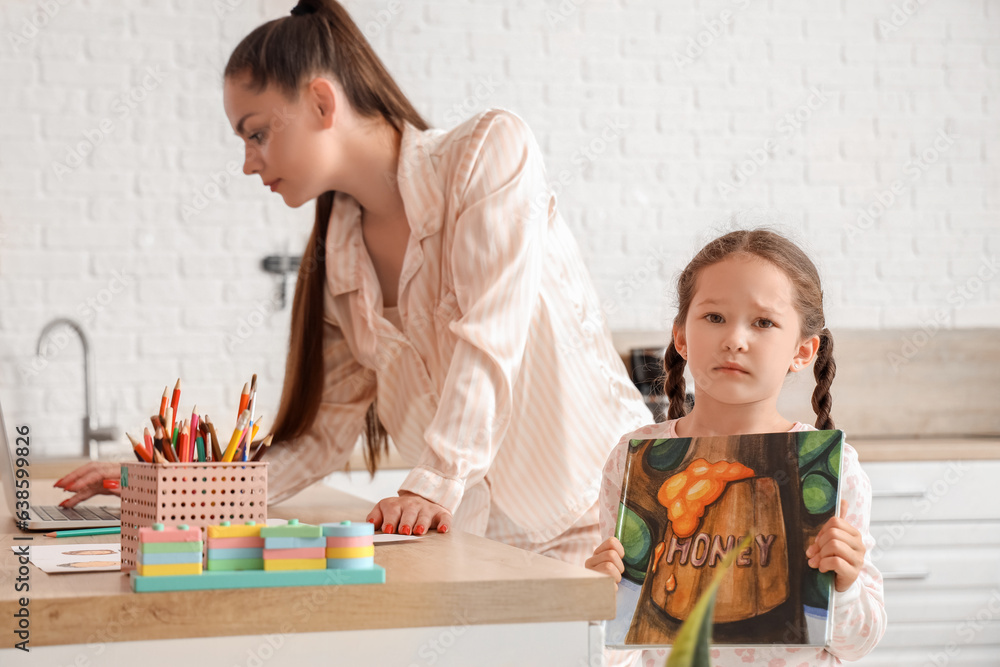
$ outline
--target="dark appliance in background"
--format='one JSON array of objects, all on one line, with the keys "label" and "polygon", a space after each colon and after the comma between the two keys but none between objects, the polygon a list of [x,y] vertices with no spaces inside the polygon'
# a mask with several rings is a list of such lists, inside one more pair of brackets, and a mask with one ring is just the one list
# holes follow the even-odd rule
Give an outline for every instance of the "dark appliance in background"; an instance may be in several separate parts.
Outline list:
[{"label": "dark appliance in background", "polygon": [[665,373],[663,359],[665,348],[633,348],[630,352],[630,372],[632,381],[639,390],[652,413],[657,423],[665,421],[667,413],[668,402],[664,392]]},{"label": "dark appliance in background", "polygon": [[[665,394],[664,385],[666,377],[663,359],[665,348],[633,348],[630,352],[630,372],[632,381],[640,391],[647,405],[652,412],[656,423],[665,421],[667,417],[669,402],[668,398]],[[694,396],[689,392],[686,396],[686,407],[689,412],[694,404]]]}]

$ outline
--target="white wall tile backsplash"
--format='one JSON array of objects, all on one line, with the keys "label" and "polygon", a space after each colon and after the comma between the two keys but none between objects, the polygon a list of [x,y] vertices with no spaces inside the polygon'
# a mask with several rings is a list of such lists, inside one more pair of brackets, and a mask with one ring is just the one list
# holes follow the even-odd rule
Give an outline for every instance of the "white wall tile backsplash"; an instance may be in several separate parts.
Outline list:
[{"label": "white wall tile backsplash", "polygon": [[[447,127],[491,105],[513,109],[528,121],[540,142],[562,211],[577,237],[613,329],[662,329],[672,316],[671,281],[701,243],[727,228],[733,211],[750,210],[743,222],[772,220],[810,251],[824,274],[831,326],[861,328],[921,327],[932,316],[944,327],[1000,327],[1000,291],[995,258],[1000,247],[1000,1],[963,0],[935,3],[858,2],[585,0],[537,1],[350,0],[349,10],[421,112],[436,126]],[[78,447],[83,383],[78,342],[53,338],[42,360],[34,357],[36,335],[57,314],[78,318],[90,332],[97,371],[96,405],[102,420],[139,432],[166,385],[184,377],[183,407],[196,403],[222,424],[234,420],[239,391],[252,372],[260,374],[262,411],[272,416],[280,389],[289,311],[275,307],[276,281],[259,269],[262,256],[300,247],[311,223],[311,205],[294,211],[239,170],[243,152],[221,109],[221,73],[231,48],[253,27],[290,10],[291,0],[193,0],[118,2],[111,0],[9,0],[0,5],[0,391],[9,420],[32,425],[36,454],[70,454]]]}]

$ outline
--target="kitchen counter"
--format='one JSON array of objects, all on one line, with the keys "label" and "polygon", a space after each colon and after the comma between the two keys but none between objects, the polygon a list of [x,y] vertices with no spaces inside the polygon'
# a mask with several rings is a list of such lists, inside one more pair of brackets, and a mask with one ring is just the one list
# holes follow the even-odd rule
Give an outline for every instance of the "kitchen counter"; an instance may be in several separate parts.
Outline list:
[{"label": "kitchen counter", "polygon": [[[432,534],[413,542],[376,546],[375,562],[386,569],[386,584],[135,594],[121,572],[48,575],[30,567],[31,648],[67,644],[88,644],[107,630],[109,619],[117,619],[113,642],[185,638],[376,630],[438,626],[496,627],[500,624],[523,624],[519,628],[561,627],[568,622],[585,628],[579,634],[585,651],[590,640],[586,622],[614,617],[615,599],[613,580],[576,566],[457,531],[449,534]],[[318,523],[345,519],[364,520],[371,503],[316,485],[291,500],[270,510],[269,516]],[[11,545],[57,543],[36,533],[30,542],[14,539],[30,535],[17,532],[7,511],[0,519],[0,550],[0,615],[5,649],[13,644],[9,626],[21,595],[13,587],[18,568],[17,559],[11,556]],[[34,495],[56,497],[49,481],[34,479]],[[74,538],[71,543],[97,543],[110,541],[108,536]]]}]

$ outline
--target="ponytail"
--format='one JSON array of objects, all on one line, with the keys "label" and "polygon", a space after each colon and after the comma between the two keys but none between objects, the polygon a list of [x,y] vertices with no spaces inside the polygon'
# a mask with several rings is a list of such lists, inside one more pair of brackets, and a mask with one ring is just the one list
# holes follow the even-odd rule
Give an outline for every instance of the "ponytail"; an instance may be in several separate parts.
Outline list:
[{"label": "ponytail", "polygon": [[672,339],[666,350],[664,358],[664,365],[666,373],[666,379],[664,385],[664,392],[669,397],[668,419],[672,420],[682,417],[687,413],[686,398],[686,388],[684,374],[686,360],[677,352]]},{"label": "ponytail", "polygon": [[[400,133],[407,124],[421,131],[430,127],[395,82],[344,7],[334,0],[301,0],[289,15],[261,25],[245,37],[234,50],[225,68],[225,78],[247,76],[250,90],[261,91],[273,85],[294,101],[302,83],[319,74],[331,75],[339,81],[352,108],[365,118],[381,118]],[[291,315],[291,330],[283,389],[274,428],[275,442],[287,441],[308,433],[319,411],[324,381],[323,344],[326,235],[335,195],[331,190],[317,198],[315,223],[300,265]],[[366,467],[373,474],[381,455],[387,451],[387,434],[379,419],[374,401],[365,417]]]},{"label": "ponytail", "polygon": [[819,332],[820,343],[814,367],[814,375],[817,383],[812,396],[812,406],[816,416],[816,428],[820,430],[827,430],[835,428],[834,422],[831,416],[832,398],[830,390],[836,371],[836,365],[833,355],[833,339],[829,329],[825,328]]}]

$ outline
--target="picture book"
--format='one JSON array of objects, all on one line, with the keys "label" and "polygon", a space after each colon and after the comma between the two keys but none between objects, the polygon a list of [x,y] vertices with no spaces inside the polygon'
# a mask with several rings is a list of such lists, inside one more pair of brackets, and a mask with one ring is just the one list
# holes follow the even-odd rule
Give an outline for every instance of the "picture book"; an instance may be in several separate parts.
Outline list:
[{"label": "picture book", "polygon": [[832,633],[832,573],[822,573],[808,566],[805,552],[812,539],[839,508],[843,431],[829,430],[719,437],[631,440],[627,456],[615,534],[624,546],[624,574],[619,588],[617,617],[606,623],[605,640],[610,647],[669,646],[723,557],[748,535],[751,539],[722,583],[715,602],[712,644],[741,645],[775,644],[825,646]]}]

